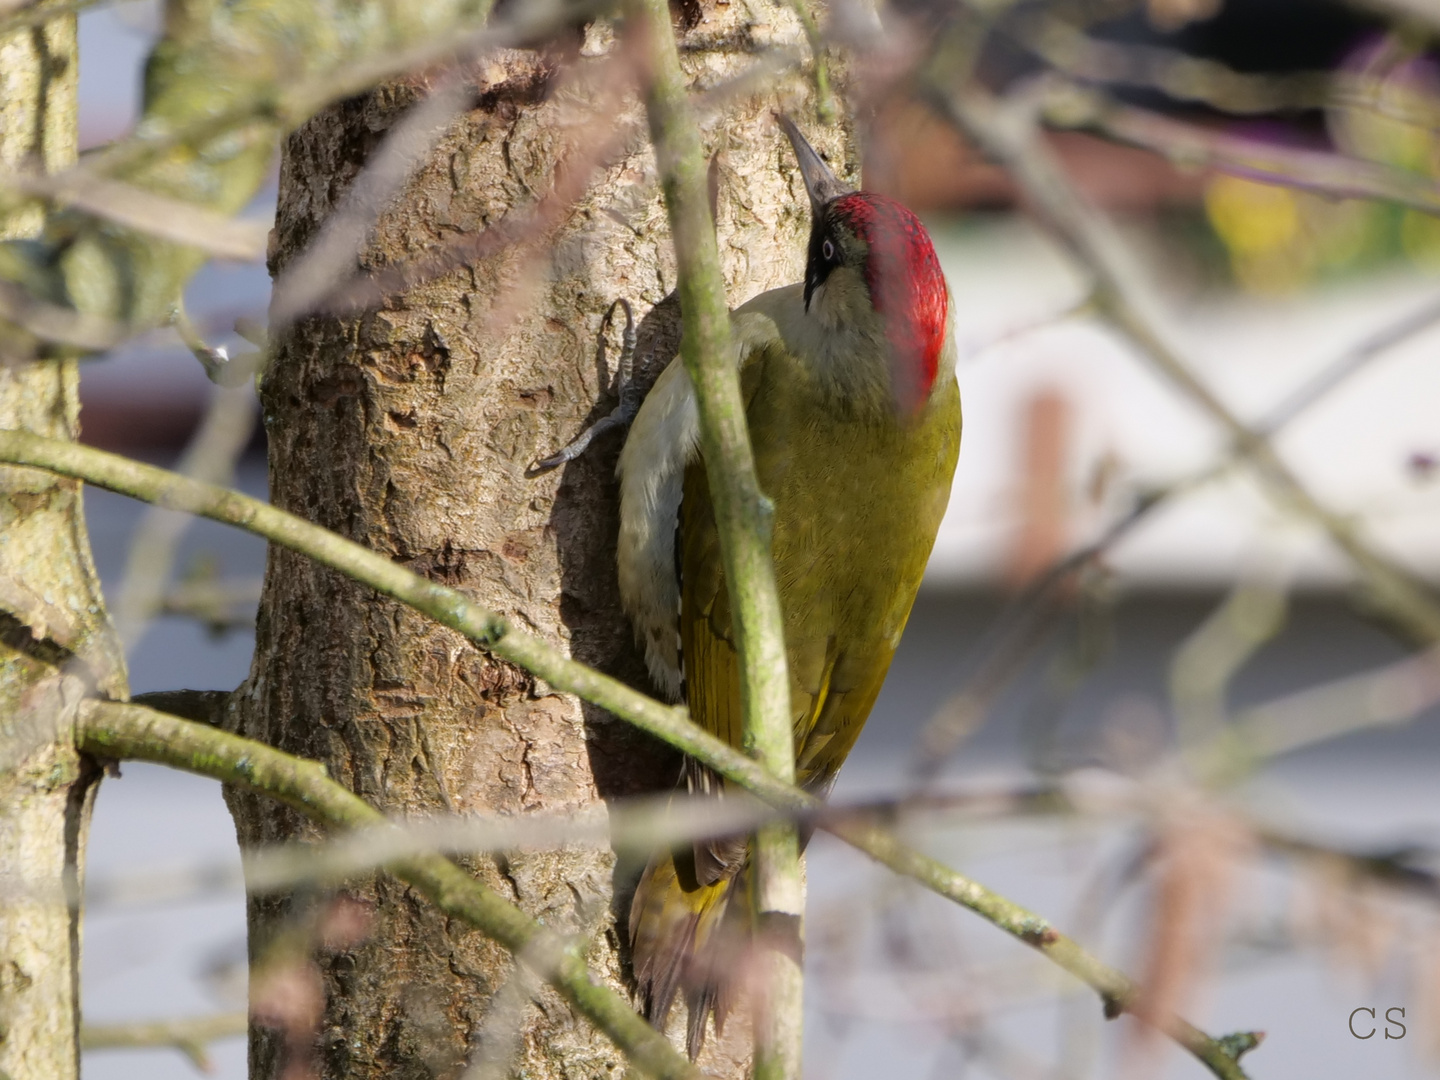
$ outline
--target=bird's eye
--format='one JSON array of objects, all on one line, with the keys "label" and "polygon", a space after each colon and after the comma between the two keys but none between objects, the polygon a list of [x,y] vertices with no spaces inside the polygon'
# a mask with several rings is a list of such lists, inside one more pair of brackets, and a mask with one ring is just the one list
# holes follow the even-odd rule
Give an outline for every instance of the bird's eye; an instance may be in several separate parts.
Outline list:
[{"label": "bird's eye", "polygon": [[835,256],[835,247],[832,241],[828,238],[823,241],[822,248],[822,256],[827,261],[833,260]]}]

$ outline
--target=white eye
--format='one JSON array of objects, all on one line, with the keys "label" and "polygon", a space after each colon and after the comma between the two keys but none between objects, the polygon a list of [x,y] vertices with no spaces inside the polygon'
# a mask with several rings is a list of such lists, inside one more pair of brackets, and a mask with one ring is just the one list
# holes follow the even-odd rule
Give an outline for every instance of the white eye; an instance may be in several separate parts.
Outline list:
[{"label": "white eye", "polygon": [[822,245],[822,257],[827,261],[833,260],[835,256],[835,247],[831,240],[825,239]]}]

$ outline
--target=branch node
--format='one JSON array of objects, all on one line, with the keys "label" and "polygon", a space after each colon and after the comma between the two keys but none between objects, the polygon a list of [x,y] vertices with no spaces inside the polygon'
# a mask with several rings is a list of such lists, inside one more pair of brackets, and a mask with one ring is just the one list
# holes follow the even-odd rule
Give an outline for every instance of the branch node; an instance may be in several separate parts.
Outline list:
[{"label": "branch node", "polygon": [[1220,1037],[1216,1041],[1223,1053],[1238,1064],[1243,1055],[1259,1046],[1264,1040],[1267,1034],[1263,1031],[1245,1031],[1228,1034]]}]

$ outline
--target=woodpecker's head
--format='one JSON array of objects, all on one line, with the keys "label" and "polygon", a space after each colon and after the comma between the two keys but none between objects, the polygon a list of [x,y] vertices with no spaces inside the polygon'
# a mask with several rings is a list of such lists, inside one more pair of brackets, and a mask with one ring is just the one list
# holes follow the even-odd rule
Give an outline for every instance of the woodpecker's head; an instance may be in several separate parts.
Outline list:
[{"label": "woodpecker's head", "polygon": [[823,291],[830,318],[858,325],[872,312],[881,319],[889,349],[891,384],[897,408],[903,413],[912,413],[926,400],[937,376],[947,328],[948,292],[928,231],[910,210],[883,195],[850,189],[837,178],[788,117],[775,114],[792,145],[811,201],[812,219],[803,294],[807,313]]}]

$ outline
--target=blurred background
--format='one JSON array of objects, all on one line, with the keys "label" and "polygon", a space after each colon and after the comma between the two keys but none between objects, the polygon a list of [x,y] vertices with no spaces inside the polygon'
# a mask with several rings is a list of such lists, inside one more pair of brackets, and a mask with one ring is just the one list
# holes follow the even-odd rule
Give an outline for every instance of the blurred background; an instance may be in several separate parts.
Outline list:
[{"label": "blurred background", "polygon": [[[879,704],[834,794],[838,801],[898,795],[921,780],[951,794],[914,834],[966,873],[1026,904],[1130,972],[1153,960],[1153,923],[1169,878],[1146,874],[1167,824],[1144,812],[1186,787],[1170,756],[1184,726],[1401,662],[1410,652],[1392,626],[1351,596],[1352,571],[1320,527],[1277,506],[1230,451],[1226,432],[1095,317],[1087,281],[1027,216],[1007,175],[923,106],[883,107],[870,127],[865,184],[900,196],[927,218],[954,294],[966,432],[950,507],[908,632]],[[1265,183],[1263,162],[1213,167],[1228,139],[1379,164],[1428,191],[1440,176],[1440,65],[1379,10],[1307,0],[1080,2],[995,5],[997,26],[976,65],[996,87],[1054,75],[1106,96],[1106,136],[1052,122],[1047,142],[1084,194],[1115,217],[1175,344],[1212,392],[1245,422],[1261,428],[1308,489],[1407,569],[1440,579],[1440,219],[1418,207]],[[1266,756],[1217,810],[1171,822],[1190,848],[1222,851],[1194,885],[1200,903],[1228,912],[1200,957],[1187,1015],[1210,1031],[1267,1030],[1247,1066],[1254,1078],[1440,1076],[1439,716],[1435,676],[1373,686],[1330,723],[1319,700],[1294,706],[1316,724]],[[807,1076],[1202,1076],[1196,1062],[1164,1047],[1148,1068],[1135,1065],[1134,1028],[1103,1022],[1095,998],[985,924],[897,880],[822,835],[811,849]],[[86,1022],[104,1024],[244,1008],[244,902],[239,888],[165,900],[168,874],[238,867],[233,829],[214,783],[130,764],[122,781],[103,784],[94,825],[84,978]],[[247,673],[264,544],[203,522],[184,537],[172,596],[131,655],[132,690],[235,687]],[[83,370],[84,441],[163,464],[179,457],[217,391],[180,340],[159,332]],[[158,4],[134,0],[81,13],[81,139],[91,147],[126,133],[136,118],[142,61],[158,27]],[[231,343],[236,319],[264,317],[270,282],[262,265],[212,264],[191,285],[187,313],[211,341]],[[95,490],[85,496],[97,561],[108,592],[118,587],[141,508]],[[105,1050],[86,1055],[87,1076],[181,1078],[195,1067],[176,1051]],[[238,486],[265,495],[264,447],[255,434],[238,464]],[[214,1075],[244,1076],[243,1039],[212,1045]],[[862,901],[874,914],[861,935],[838,931]],[[1044,575],[1071,552],[1082,555],[1058,584]],[[931,5],[897,4],[923,26]],[[1383,1023],[1390,1008],[1405,1009],[1403,1030]],[[1054,812],[1056,791],[1085,813]]]}]

